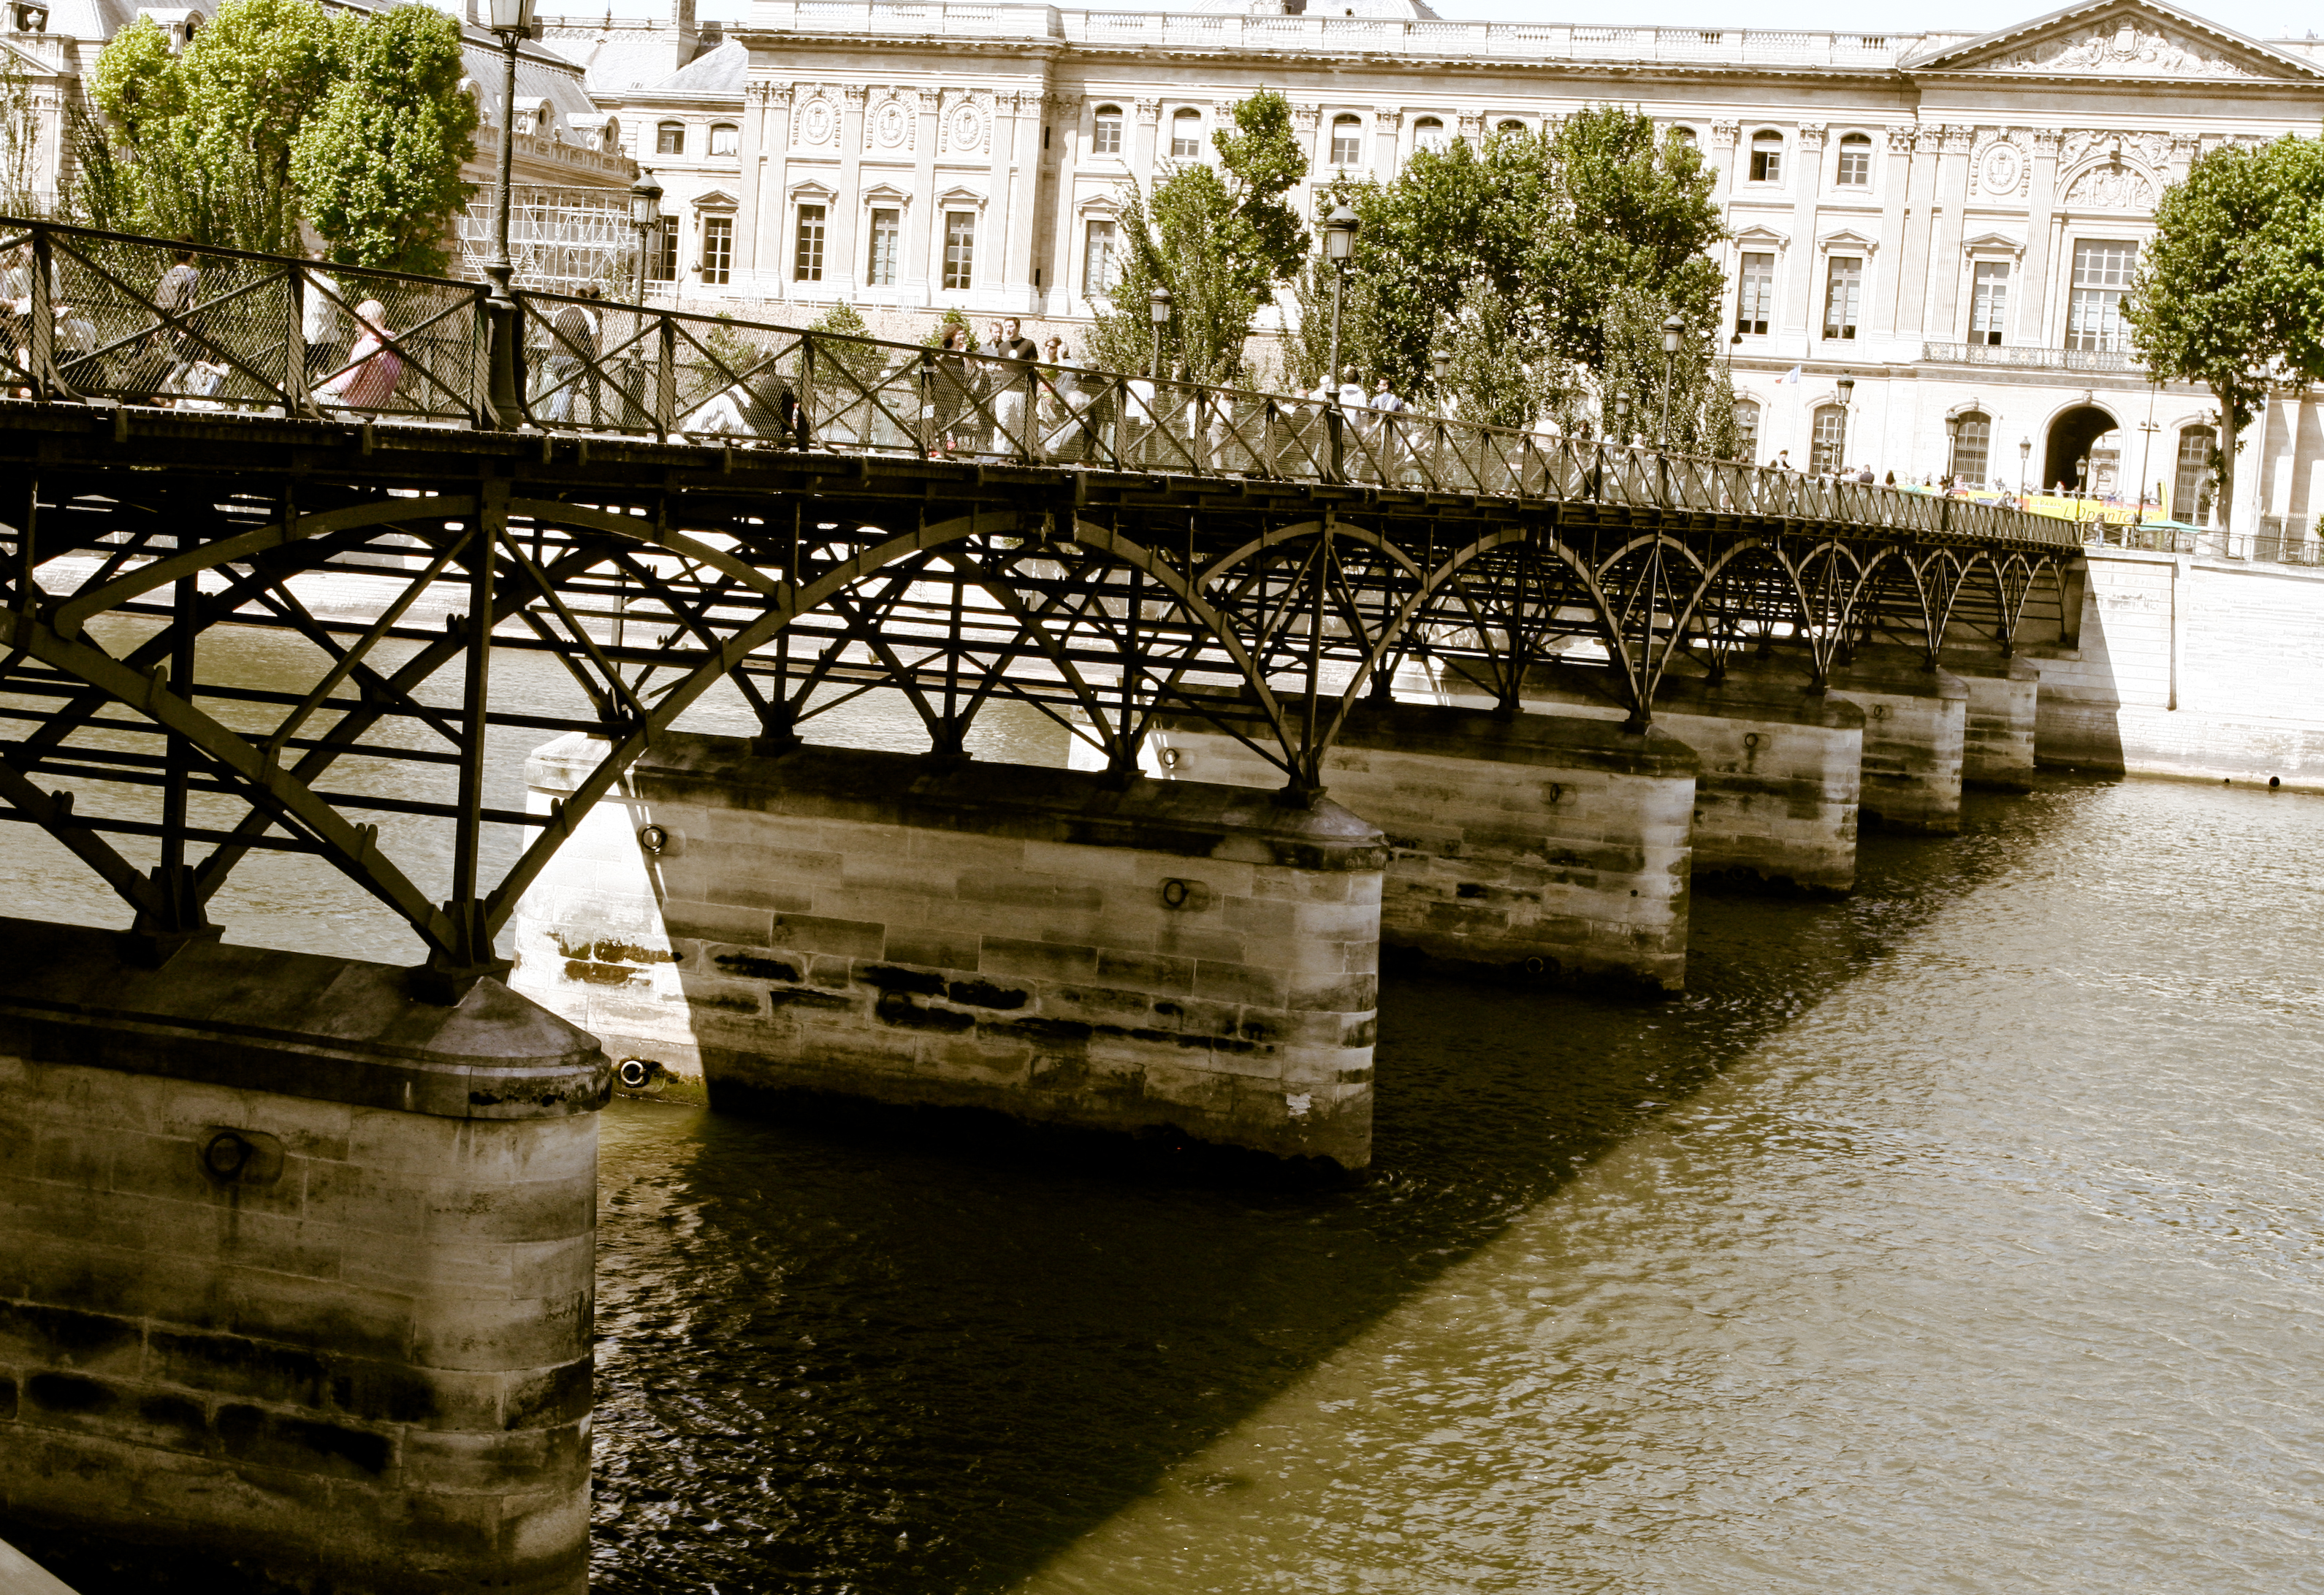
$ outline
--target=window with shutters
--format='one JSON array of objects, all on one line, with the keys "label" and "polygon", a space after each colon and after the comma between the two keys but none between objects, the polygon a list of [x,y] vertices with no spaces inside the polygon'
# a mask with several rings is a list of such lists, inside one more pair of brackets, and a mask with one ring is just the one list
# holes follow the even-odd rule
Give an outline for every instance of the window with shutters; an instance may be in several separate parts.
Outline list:
[{"label": "window with shutters", "polygon": [[1862,286],[1863,263],[1859,257],[1832,256],[1828,261],[1823,335],[1826,339],[1854,340],[1857,336]]},{"label": "window with shutters", "polygon": [[1755,182],[1777,183],[1782,180],[1784,142],[1781,134],[1772,131],[1762,131],[1753,134],[1749,156],[1748,180]]},{"label": "window with shutters", "polygon": [[1343,114],[1334,117],[1332,127],[1331,161],[1335,167],[1356,167],[1361,164],[1361,120],[1358,115]]},{"label": "window with shutters", "polygon": [[973,285],[973,257],[975,242],[976,217],[973,212],[955,211],[945,215],[943,288],[951,290],[965,290]]},{"label": "window with shutters", "polygon": [[826,207],[821,204],[800,204],[797,209],[794,272],[795,281],[818,282],[823,280],[826,223]]},{"label": "window with shutters", "polygon": [[2073,255],[2066,346],[2074,350],[2122,351],[2129,346],[2121,308],[2135,268],[2137,244],[2125,241],[2077,242]]},{"label": "window with shutters", "polygon": [[1974,263],[1969,337],[1971,345],[1998,346],[2003,343],[2007,314],[2011,265],[2006,262],[1980,261]]},{"label": "window with shutters", "polygon": [[1109,293],[1116,279],[1118,235],[1117,223],[1109,219],[1093,219],[1086,223],[1084,290],[1085,298],[1098,298]]},{"label": "window with shutters", "polygon": [[1202,116],[1199,111],[1190,108],[1181,108],[1173,115],[1170,151],[1172,158],[1177,160],[1192,160],[1200,157],[1202,151]]},{"label": "window with shutters", "polygon": [[1745,253],[1741,258],[1736,332],[1748,335],[1766,335],[1771,323],[1775,284],[1775,255],[1771,253]]},{"label": "window with shutters", "polygon": [[1123,114],[1120,106],[1102,105],[1095,110],[1092,149],[1094,155],[1119,156],[1122,148]]},{"label": "window with shutters", "polygon": [[1859,134],[1843,135],[1839,144],[1836,175],[1836,182],[1838,186],[1865,188],[1870,186],[1872,169],[1872,144],[1868,136]]},{"label": "window with shutters", "polygon": [[879,207],[872,210],[867,286],[891,287],[897,284],[902,235],[901,214],[899,208]]}]

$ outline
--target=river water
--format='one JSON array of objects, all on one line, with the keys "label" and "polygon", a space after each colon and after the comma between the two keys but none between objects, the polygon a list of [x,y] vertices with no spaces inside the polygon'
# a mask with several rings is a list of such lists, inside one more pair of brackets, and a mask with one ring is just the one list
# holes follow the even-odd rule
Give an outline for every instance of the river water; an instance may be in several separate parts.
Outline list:
[{"label": "river water", "polygon": [[[2022,797],[1973,797],[1959,839],[1867,838],[1858,893],[1840,904],[1697,899],[1688,996],[1650,1007],[1390,980],[1381,995],[1377,1167],[1349,1191],[1217,1188],[1142,1169],[1025,1165],[930,1127],[913,1139],[621,1101],[602,1123],[596,1590],[1104,1595],[1355,1591],[2275,1591],[2324,1589],[2324,1422],[2312,1392],[2323,1347],[2324,1075],[2324,804],[2253,789],[2054,779]],[[293,860],[268,860],[226,907],[235,938],[405,959],[410,947]],[[108,923],[121,919],[21,827],[0,867],[17,909]],[[1040,727],[999,720],[987,752],[1054,756]],[[848,740],[909,743],[875,705],[835,729]],[[221,664],[267,676],[259,642]],[[493,802],[516,796],[513,747]]]}]

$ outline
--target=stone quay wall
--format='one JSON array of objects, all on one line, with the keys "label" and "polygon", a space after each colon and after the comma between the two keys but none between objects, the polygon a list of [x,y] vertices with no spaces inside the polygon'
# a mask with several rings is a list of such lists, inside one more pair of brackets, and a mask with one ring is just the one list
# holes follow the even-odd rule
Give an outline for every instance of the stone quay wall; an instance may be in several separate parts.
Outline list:
[{"label": "stone quay wall", "polygon": [[[1377,829],[1334,805],[1286,809],[1266,794],[1228,787],[1134,780],[1122,787],[1081,772],[810,746],[769,759],[733,738],[670,736],[586,820],[520,907],[515,985],[601,1037],[613,1053],[721,1094],[810,1092],[916,1106],[987,1108],[1031,1123],[1116,1131],[1176,1131],[1211,1143],[1359,1168],[1368,1162],[1383,843]],[[574,736],[540,749],[529,769],[536,805],[569,793],[603,754],[603,743]]]},{"label": "stone quay wall", "polygon": [[104,1569],[120,1554],[237,1571],[251,1585],[362,1592],[505,1590],[576,1595],[586,1587],[596,1119],[609,1075],[595,1040],[489,981],[451,1010],[406,998],[400,970],[346,960],[196,943],[158,971],[135,967],[107,932],[4,920],[0,945],[13,977],[0,999],[0,1524],[62,1569]]}]

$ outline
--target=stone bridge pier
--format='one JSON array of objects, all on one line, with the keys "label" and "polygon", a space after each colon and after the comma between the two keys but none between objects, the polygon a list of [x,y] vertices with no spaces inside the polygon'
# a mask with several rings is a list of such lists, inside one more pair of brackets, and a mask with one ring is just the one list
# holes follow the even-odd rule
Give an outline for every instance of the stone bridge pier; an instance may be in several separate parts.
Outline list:
[{"label": "stone bridge pier", "polygon": [[596,1117],[608,1091],[608,1065],[593,1037],[486,979],[453,1008],[413,1000],[401,969],[197,940],[157,970],[115,933],[0,919],[0,951],[12,976],[0,1000],[0,1062],[8,1203],[0,1215],[0,1515],[11,1537],[97,1592],[116,1558],[199,1564],[210,1587],[578,1595],[586,1586]]}]

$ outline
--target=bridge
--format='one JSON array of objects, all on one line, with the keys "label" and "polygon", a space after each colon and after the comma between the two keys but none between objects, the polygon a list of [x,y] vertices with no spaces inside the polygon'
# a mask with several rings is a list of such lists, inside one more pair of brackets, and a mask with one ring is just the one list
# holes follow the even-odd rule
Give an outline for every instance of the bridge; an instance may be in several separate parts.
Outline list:
[{"label": "bridge", "polygon": [[[786,327],[216,250],[33,222],[0,222],[18,296],[0,326],[1,813],[51,834],[119,894],[134,924],[125,937],[15,928],[18,1051],[226,1091],[188,1135],[222,1191],[302,1155],[254,1102],[313,1096],[510,1135],[548,1135],[604,1100],[610,1052],[624,1087],[980,1107],[1065,1128],[1162,1132],[1354,1169],[1367,1160],[1379,949],[1494,979],[1678,988],[1691,880],[1713,872],[1804,890],[1846,890],[1859,811],[1937,830],[1956,823],[1961,777],[2030,764],[2032,688],[2012,664],[2020,644],[2070,638],[2079,609],[2079,528],[2006,509],[1434,415],[1357,415],[1295,397],[1007,361]],[[312,854],[411,927],[416,969],[226,947],[208,909],[242,861],[264,851]],[[1073,770],[1023,769],[966,757],[977,716],[1006,702],[1051,718],[1073,742]],[[918,757],[816,744],[814,721],[872,691],[899,695],[926,727]],[[305,680],[259,686],[217,664],[221,627],[294,639]],[[565,713],[509,695],[511,660],[544,654],[571,685]],[[687,712],[731,692],[756,722],[750,738],[703,734]],[[532,748],[524,807],[487,801],[512,741]],[[310,1340],[333,1286],[254,1335]],[[345,1423],[392,1444],[403,1421],[367,1411]],[[460,1323],[485,1310],[445,1286]]]}]

